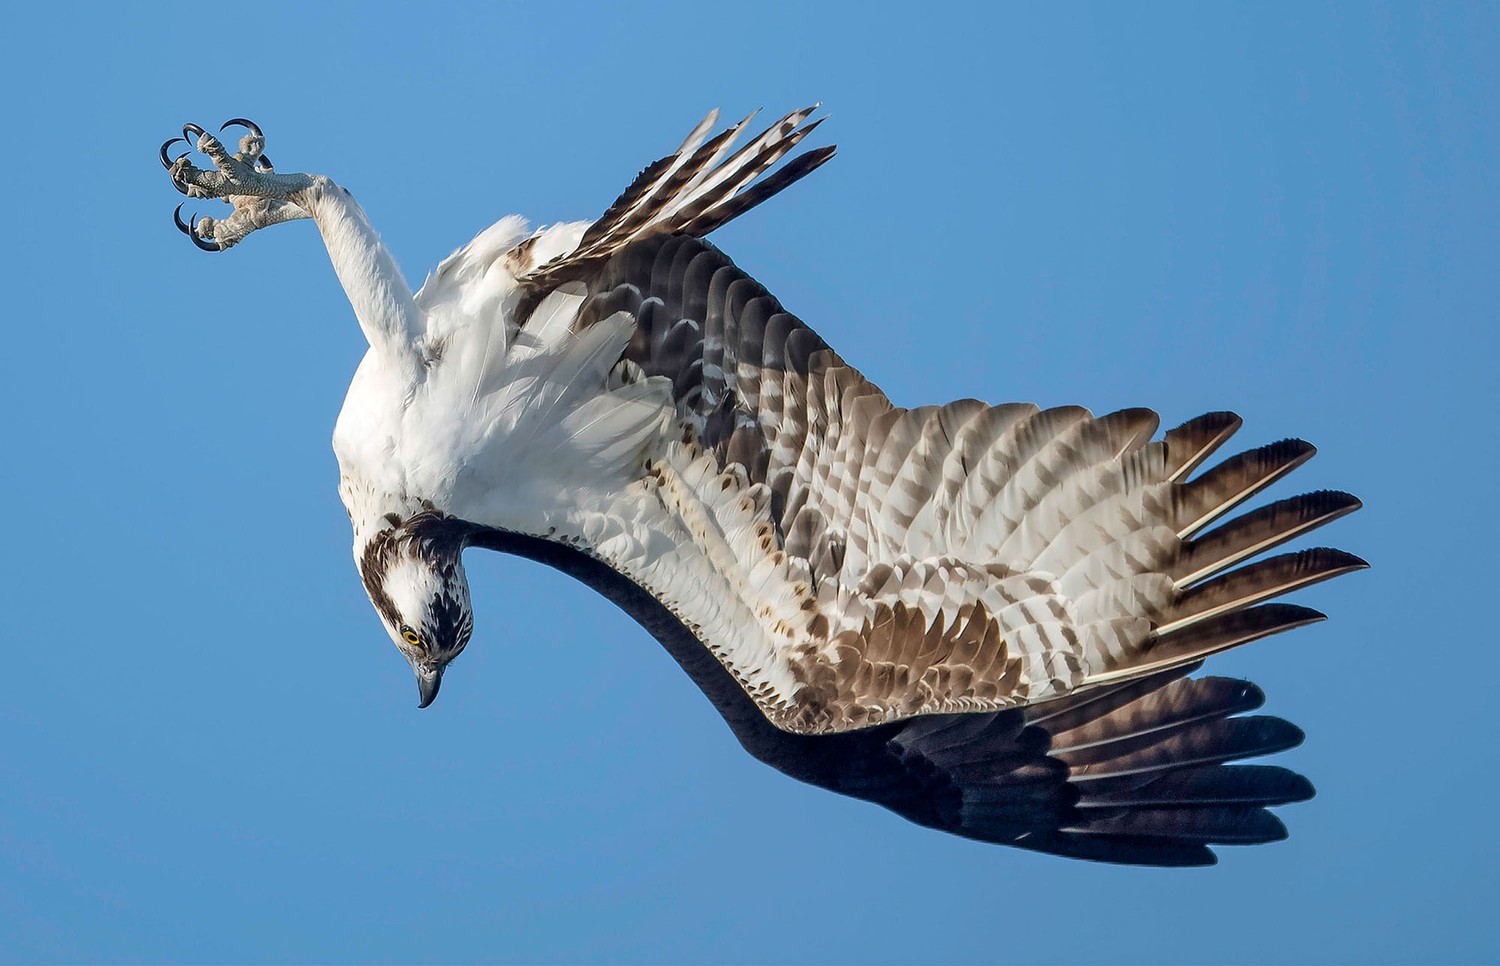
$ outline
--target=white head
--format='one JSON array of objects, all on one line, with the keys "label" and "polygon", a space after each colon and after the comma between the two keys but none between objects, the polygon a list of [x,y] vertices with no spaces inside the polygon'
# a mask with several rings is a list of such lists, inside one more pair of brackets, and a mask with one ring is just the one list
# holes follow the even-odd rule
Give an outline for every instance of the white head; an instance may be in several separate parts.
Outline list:
[{"label": "white head", "polygon": [[357,555],[360,572],[369,596],[392,639],[414,669],[419,685],[420,707],[426,708],[436,697],[445,667],[464,649],[473,631],[473,618],[467,581],[461,560],[466,526],[435,510],[429,508],[405,519],[394,513],[384,517],[389,527],[376,532]]}]

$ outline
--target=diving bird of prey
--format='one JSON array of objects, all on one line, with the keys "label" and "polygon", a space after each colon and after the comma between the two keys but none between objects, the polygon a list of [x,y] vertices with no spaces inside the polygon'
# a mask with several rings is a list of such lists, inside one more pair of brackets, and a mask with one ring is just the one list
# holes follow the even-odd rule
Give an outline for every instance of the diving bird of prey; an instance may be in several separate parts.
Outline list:
[{"label": "diving bird of prey", "polygon": [[440,263],[415,295],[355,198],[325,175],[277,173],[266,155],[262,129],[242,118],[237,151],[192,123],[159,152],[173,185],[187,197],[228,201],[228,217],[174,220],[201,250],[223,252],[277,222],[313,220],[368,343],[333,434],[358,572],[379,618],[416,675],[422,708],[434,702],[446,667],[468,644],[474,624],[462,555],[471,546],[521,555],[571,574],[615,602],[667,648],[754,757],[797,779],[882,805],[917,823],[972,839],[1093,860],[1158,865],[1212,864],[1212,845],[1269,842],[1287,834],[1270,807],[1310,798],[1311,783],[1285,767],[1231,763],[1297,746],[1303,733],[1278,717],[1247,715],[1264,701],[1253,683],[1193,674],[1210,654],[1322,619],[1321,613],[1273,599],[1366,564],[1336,549],[1262,554],[1360,506],[1345,492],[1308,492],[1231,517],[1232,510],[1310,458],[1312,445],[1285,439],[1203,467],[1241,426],[1233,413],[1209,412],[1155,438],[1159,417],[1147,408],[1109,413],[974,400],[901,408],[705,237],[807,175],[834,155],[831,145],[786,158],[819,124],[811,107],[785,116],[738,148],[751,117],[713,136],[717,112],[704,119],[676,152],[646,167],[598,219],[531,230],[520,217],[504,217]]}]

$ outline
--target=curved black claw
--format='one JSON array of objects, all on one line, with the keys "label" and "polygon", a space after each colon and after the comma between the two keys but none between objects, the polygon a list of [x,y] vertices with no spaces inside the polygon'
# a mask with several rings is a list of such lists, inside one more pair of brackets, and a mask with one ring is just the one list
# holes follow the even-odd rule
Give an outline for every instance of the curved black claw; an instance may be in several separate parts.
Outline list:
[{"label": "curved black claw", "polygon": [[[254,136],[264,139],[264,134],[256,123],[247,119],[235,117],[228,120],[221,126],[220,131],[222,132],[229,127],[236,125],[244,127]],[[274,173],[274,168],[268,158],[263,154],[256,159],[255,166],[257,170],[267,173]]]},{"label": "curved black claw", "polygon": [[254,122],[244,118],[232,118],[222,124],[220,130],[221,132],[230,126],[237,125],[244,127],[252,134],[258,137],[264,137],[262,130]]},{"label": "curved black claw", "polygon": [[187,123],[182,129],[184,138],[191,147],[196,147],[197,139],[205,136],[207,132],[201,127],[192,123]]},{"label": "curved black claw", "polygon": [[[159,152],[159,158],[164,168],[170,171],[174,164],[191,152],[187,150],[174,159],[169,157],[168,150],[173,144],[179,141],[186,142],[184,138],[175,137],[163,143]],[[188,189],[174,177],[171,182],[177,190],[184,195],[188,194]]]},{"label": "curved black claw", "polygon": [[173,217],[177,228],[191,239],[197,248],[207,252],[218,253],[224,251],[221,247],[202,238],[196,230],[197,214],[192,215],[191,223],[186,223],[181,219],[180,211],[184,204],[179,204],[174,210]]},{"label": "curved black claw", "polygon": [[164,168],[170,170],[174,162],[190,152],[185,152],[176,159],[169,158],[168,150],[173,144],[179,141],[184,141],[186,144],[186,139],[181,137],[175,137],[162,144],[159,153],[160,160]]}]

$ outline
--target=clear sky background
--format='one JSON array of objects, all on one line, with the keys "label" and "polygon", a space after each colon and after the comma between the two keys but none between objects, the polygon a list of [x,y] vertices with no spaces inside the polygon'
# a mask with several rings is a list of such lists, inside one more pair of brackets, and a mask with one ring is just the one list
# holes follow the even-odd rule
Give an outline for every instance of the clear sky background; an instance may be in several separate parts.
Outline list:
[{"label": "clear sky background", "polygon": [[[0,702],[0,960],[55,961],[1494,961],[1500,954],[1495,691],[1500,655],[1488,614],[1495,600],[1500,15],[1494,5],[901,5],[305,4],[37,5],[11,10],[0,44],[6,292],[0,415],[4,664]],[[479,631],[431,710],[418,713],[412,675],[380,627],[354,572],[328,435],[363,344],[311,225],[279,226],[222,257],[199,254],[171,226],[172,192],[154,153],[186,121],[259,120],[279,169],[328,173],[358,195],[415,283],[448,252],[510,211],[544,222],[596,216],[643,165],[672,149],[703,112],[782,111],[820,99],[832,116],[812,142],[841,145],[834,163],[714,239],[903,405],[967,396],[1110,409],[1148,404],[1170,425],[1212,408],[1238,410],[1246,446],[1300,434],[1322,452],[1269,497],[1322,487],[1353,490],[1368,507],[1316,537],[1368,557],[1374,569],[1298,595],[1333,620],[1214,660],[1212,670],[1252,677],[1309,740],[1278,760],[1312,776],[1320,796],[1285,811],[1289,842],[1226,852],[1212,870],[1158,871],[1092,865],[977,844],[915,827],[876,807],[799,785],[746,757],[713,710],[651,638],[587,589],[532,564],[470,552]]]}]

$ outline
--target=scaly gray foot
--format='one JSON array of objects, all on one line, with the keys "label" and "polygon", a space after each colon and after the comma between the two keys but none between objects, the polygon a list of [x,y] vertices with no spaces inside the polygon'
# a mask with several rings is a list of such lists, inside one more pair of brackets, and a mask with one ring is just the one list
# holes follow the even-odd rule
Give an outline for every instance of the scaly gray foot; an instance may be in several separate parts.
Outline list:
[{"label": "scaly gray foot", "polygon": [[[182,137],[174,137],[163,144],[158,155],[176,190],[190,198],[220,199],[234,208],[228,219],[199,218],[196,213],[185,223],[181,216],[181,203],[174,212],[174,223],[200,249],[211,252],[225,251],[256,230],[286,221],[310,217],[307,211],[288,199],[292,192],[307,187],[311,180],[306,175],[278,176],[264,151],[265,135],[255,123],[239,117],[226,121],[220,130],[233,126],[245,127],[247,133],[240,139],[239,150],[231,155],[219,139],[196,124],[185,124]],[[215,167],[211,170],[198,168],[187,159],[194,148],[208,157]],[[172,159],[170,147],[180,141],[188,145],[188,150]]]}]

